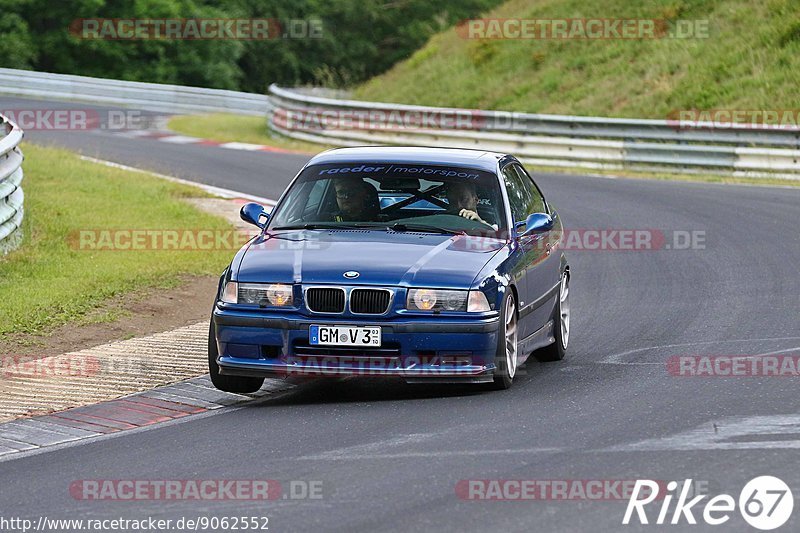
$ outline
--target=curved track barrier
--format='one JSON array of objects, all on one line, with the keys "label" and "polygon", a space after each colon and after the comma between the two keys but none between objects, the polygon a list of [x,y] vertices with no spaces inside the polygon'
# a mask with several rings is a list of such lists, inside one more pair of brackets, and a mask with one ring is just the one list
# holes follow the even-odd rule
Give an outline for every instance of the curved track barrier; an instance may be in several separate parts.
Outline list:
[{"label": "curved track barrier", "polygon": [[270,111],[270,103],[266,95],[224,90],[108,79],[0,68],[0,94],[85,102],[89,103],[118,105],[165,113],[198,112],[223,112],[253,115],[262,115]]},{"label": "curved track barrier", "polygon": [[288,89],[272,85],[269,90],[273,108],[269,118],[270,125],[276,132],[297,139],[341,146],[354,146],[368,144],[401,144],[474,148],[513,153],[526,162],[547,166],[721,174],[748,177],[773,177],[800,180],[800,128],[793,126],[779,128],[747,124],[717,124],[695,121],[629,119],[537,114],[418,106],[337,99],[314,95],[302,90]]},{"label": "curved track barrier", "polygon": [[23,171],[21,166],[23,159],[23,155],[19,147],[23,134],[22,130],[6,118],[0,115],[0,155],[0,255],[4,254],[18,246],[22,239],[22,231],[21,226],[24,214],[23,205],[24,195],[21,185],[23,178]]},{"label": "curved track barrier", "polygon": [[800,127],[794,124],[779,127],[760,124],[723,124],[692,120],[697,114],[688,109],[685,121],[679,112],[674,119],[661,120],[590,117],[431,107],[349,100],[340,92],[317,89],[286,89],[273,84],[266,95],[211,89],[95,78],[0,68],[0,94],[36,97],[126,106],[159,112],[182,113],[223,112],[267,116],[270,127],[280,134],[297,139],[339,146],[353,146],[369,144],[408,145],[475,148],[513,153],[524,161],[543,166],[591,169],[621,169],[691,173],[707,173],[745,177],[767,177],[800,179]]}]

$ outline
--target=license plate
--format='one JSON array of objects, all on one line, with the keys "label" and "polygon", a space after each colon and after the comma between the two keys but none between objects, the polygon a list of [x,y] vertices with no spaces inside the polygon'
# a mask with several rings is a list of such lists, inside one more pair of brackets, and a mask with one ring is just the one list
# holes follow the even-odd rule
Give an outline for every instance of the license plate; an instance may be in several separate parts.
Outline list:
[{"label": "license plate", "polygon": [[320,325],[311,325],[309,333],[309,341],[311,345],[354,346],[381,347],[381,327],[326,326]]}]

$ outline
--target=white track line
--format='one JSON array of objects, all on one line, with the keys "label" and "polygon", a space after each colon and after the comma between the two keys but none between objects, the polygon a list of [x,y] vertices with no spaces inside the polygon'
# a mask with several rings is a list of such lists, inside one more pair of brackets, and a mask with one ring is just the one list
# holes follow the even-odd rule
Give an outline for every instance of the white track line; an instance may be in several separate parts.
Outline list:
[{"label": "white track line", "polygon": [[270,199],[224,188],[204,184],[133,167],[114,162],[81,155],[80,158],[86,161],[128,171],[146,174],[173,182],[197,187],[209,193],[225,198],[231,198],[248,200],[272,207],[276,204],[275,200]]},{"label": "white track line", "polygon": [[[669,348],[690,347],[705,345],[736,343],[759,342],[789,340],[800,340],[800,337],[776,337],[772,338],[736,339],[730,339],[710,341],[703,341],[686,343],[659,345],[633,349],[618,353],[606,356],[599,360],[594,362],[596,364],[638,365],[639,364],[663,364],[663,362],[659,363],[651,363],[629,362],[621,360],[626,356],[651,350],[656,350]],[[771,355],[774,353],[780,353],[792,350],[792,348],[776,352],[756,355]]]}]

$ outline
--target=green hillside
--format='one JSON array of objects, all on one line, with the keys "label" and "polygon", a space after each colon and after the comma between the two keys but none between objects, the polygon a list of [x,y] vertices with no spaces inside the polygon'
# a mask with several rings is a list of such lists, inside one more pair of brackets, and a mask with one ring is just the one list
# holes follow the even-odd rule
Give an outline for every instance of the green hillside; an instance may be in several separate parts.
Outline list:
[{"label": "green hillside", "polygon": [[563,114],[662,118],[675,109],[797,109],[800,104],[800,2],[794,0],[689,0],[662,2],[647,0],[542,0],[536,1],[510,0],[485,17],[539,19],[616,18],[633,19],[700,20],[708,22],[708,38],[607,39],[603,40],[547,39],[465,39],[455,28],[436,35],[409,59],[355,89],[358,99]]}]

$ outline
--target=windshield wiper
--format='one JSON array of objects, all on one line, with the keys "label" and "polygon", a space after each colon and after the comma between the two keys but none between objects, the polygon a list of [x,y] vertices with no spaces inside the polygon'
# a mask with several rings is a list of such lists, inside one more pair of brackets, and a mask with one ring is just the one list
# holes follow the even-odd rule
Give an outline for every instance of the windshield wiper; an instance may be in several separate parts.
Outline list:
[{"label": "windshield wiper", "polygon": [[310,223],[281,226],[270,228],[272,230],[294,230],[303,229],[307,230],[330,229],[386,229],[398,232],[414,231],[419,232],[446,234],[450,235],[455,234],[466,234],[465,230],[455,230],[433,225],[418,224],[396,223],[390,226],[380,223],[334,223],[320,222],[318,223]]},{"label": "windshield wiper", "polygon": [[282,226],[271,228],[273,230],[287,230],[304,229],[308,230],[323,229],[354,229],[377,228],[382,228],[386,226],[382,224],[356,223],[330,223],[323,222],[319,223],[310,223]]},{"label": "windshield wiper", "polygon": [[431,225],[418,224],[396,223],[389,227],[392,231],[399,232],[412,231],[445,234],[466,234],[465,230],[457,230]]}]

